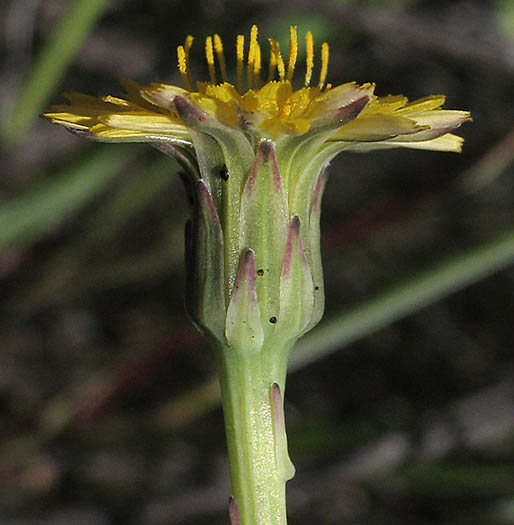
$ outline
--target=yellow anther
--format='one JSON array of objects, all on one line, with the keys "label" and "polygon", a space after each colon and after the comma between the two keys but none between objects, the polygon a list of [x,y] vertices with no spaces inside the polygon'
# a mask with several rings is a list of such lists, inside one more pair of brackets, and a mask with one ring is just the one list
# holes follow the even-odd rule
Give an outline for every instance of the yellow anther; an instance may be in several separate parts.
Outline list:
[{"label": "yellow anther", "polygon": [[261,49],[259,44],[257,41],[255,49],[255,53],[253,67],[253,84],[256,89],[259,89],[261,84],[260,74],[261,68]]},{"label": "yellow anther", "polygon": [[327,43],[323,43],[321,51],[321,59],[322,63],[321,67],[319,83],[319,88],[322,89],[324,85],[326,78],[328,69],[329,53],[329,47]]},{"label": "yellow anther", "polygon": [[281,54],[280,49],[279,43],[275,40],[270,38],[269,41],[275,56],[276,63],[278,70],[280,80],[283,81],[285,77],[285,67],[283,59]]},{"label": "yellow anther", "polygon": [[288,53],[289,61],[288,59],[287,80],[290,80],[292,79],[296,63],[298,52],[298,47],[297,26],[290,26],[290,39]]},{"label": "yellow anther", "polygon": [[[245,35],[238,35],[236,42],[237,76],[236,87],[239,93],[243,94],[245,70],[246,65],[247,80],[246,90],[261,89],[264,81],[261,76],[262,62],[262,51],[257,39],[258,35],[258,26],[252,25],[250,33],[247,55],[245,58]],[[290,36],[288,52],[288,61],[285,65],[278,41],[269,38],[270,52],[268,81],[273,81],[277,74],[279,82],[292,81],[299,51],[297,26],[290,26]],[[228,82],[223,43],[219,35],[215,34],[214,36],[208,36],[205,41],[205,52],[208,68],[210,81],[206,83],[200,83],[198,89],[204,91],[207,85],[217,83],[215,56],[219,66],[222,82]],[[190,63],[189,54],[193,41],[193,36],[187,36],[183,45],[177,47],[178,68],[184,84],[187,89],[192,92],[194,84]],[[306,70],[304,83],[306,87],[310,86],[314,67],[314,43],[312,34],[309,30],[305,35],[306,49]],[[326,82],[329,58],[329,47],[327,43],[323,43],[321,50],[321,66],[318,87],[327,90],[332,86]]]},{"label": "yellow anther", "polygon": [[209,71],[210,82],[213,84],[216,84],[216,77],[214,63],[213,41],[211,36],[206,37],[205,48],[206,58],[207,62]]},{"label": "yellow anther", "polygon": [[309,30],[306,35],[306,64],[305,85],[306,87],[310,85],[311,78],[314,65],[314,46],[312,33]]},{"label": "yellow anther", "polygon": [[269,39],[270,46],[270,50],[269,67],[268,82],[273,80],[275,75],[275,71],[277,66],[277,60],[274,48],[271,42],[271,39]]},{"label": "yellow anther", "polygon": [[277,66],[280,80],[283,81],[285,77],[285,67],[283,59],[279,48],[276,50],[278,51],[277,62]]},{"label": "yellow anther", "polygon": [[214,49],[216,53],[221,73],[222,79],[225,83],[227,80],[227,76],[225,60],[223,50],[223,45],[221,39],[218,34],[214,34]]},{"label": "yellow anther", "polygon": [[194,38],[190,35],[188,35],[185,40],[184,44],[185,54],[186,52],[186,56],[189,60],[189,52],[192,46]]},{"label": "yellow anther", "polygon": [[183,46],[178,46],[177,49],[178,64],[178,68],[184,84],[187,89],[191,91],[192,87],[190,80],[188,76],[188,63],[187,56],[185,50]]},{"label": "yellow anther", "polygon": [[190,65],[190,50],[192,46],[194,38],[190,35],[188,35],[185,40],[184,43],[185,56],[187,67],[187,77],[191,88],[188,89],[192,89],[193,84],[192,71]]},{"label": "yellow anther", "polygon": [[250,40],[248,54],[247,82],[248,89],[252,89],[253,73],[255,56],[255,52],[257,44],[257,39],[258,29],[256,25],[252,25],[250,33]]},{"label": "yellow anther", "polygon": [[184,47],[181,45],[177,47],[178,67],[179,71],[181,75],[186,75],[187,71],[187,65]]},{"label": "yellow anther", "polygon": [[243,75],[244,53],[244,35],[238,35],[236,43],[237,67],[237,89],[241,94],[243,90]]}]

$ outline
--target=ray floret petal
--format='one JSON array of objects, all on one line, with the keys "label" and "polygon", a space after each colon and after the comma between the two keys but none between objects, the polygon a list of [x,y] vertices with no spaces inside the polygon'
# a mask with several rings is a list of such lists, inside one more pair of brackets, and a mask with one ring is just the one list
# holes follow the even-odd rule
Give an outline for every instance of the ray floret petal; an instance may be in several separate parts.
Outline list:
[{"label": "ray floret petal", "polygon": [[[174,97],[179,96],[186,97],[200,109],[216,118],[222,124],[240,131],[254,143],[256,138],[269,138],[276,141],[292,136],[302,136],[322,122],[331,121],[337,116],[337,112],[361,92],[366,91],[370,99],[366,107],[350,122],[342,125],[325,141],[355,144],[357,151],[361,150],[360,143],[366,143],[366,150],[372,149],[371,142],[379,149],[386,140],[388,147],[404,147],[407,142],[416,141],[418,149],[431,149],[431,141],[450,132],[471,118],[468,112],[441,109],[445,99],[442,95],[431,96],[410,102],[403,96],[375,97],[373,84],[358,85],[352,82],[335,87],[327,82],[329,45],[323,43],[320,52],[319,80],[313,84],[315,64],[315,48],[312,34],[308,32],[305,39],[306,71],[303,85],[295,91],[293,84],[298,55],[298,36],[296,27],[291,27],[287,63],[276,40],[270,39],[269,74],[264,78],[257,27],[253,25],[245,58],[244,35],[239,35],[236,47],[237,73],[234,84],[229,82],[224,47],[219,35],[206,37],[205,52],[210,80],[202,82],[194,80],[190,59],[193,38],[189,35],[177,51],[178,66],[185,87],[156,83],[144,87],[127,80],[123,82],[126,92],[126,99],[109,96],[98,98],[73,93],[67,96],[69,104],[55,106],[43,115],[53,122],[77,130],[89,132],[97,140],[143,141],[174,140],[191,143],[187,128],[174,109]],[[440,150],[444,141],[450,149],[456,142],[450,140],[433,142],[434,150]]]}]

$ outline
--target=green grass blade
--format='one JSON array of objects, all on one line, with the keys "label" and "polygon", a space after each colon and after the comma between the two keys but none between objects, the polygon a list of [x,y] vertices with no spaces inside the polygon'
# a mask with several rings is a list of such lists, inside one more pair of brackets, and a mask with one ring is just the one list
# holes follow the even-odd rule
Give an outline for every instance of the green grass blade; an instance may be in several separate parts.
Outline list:
[{"label": "green grass blade", "polygon": [[60,221],[80,207],[87,203],[91,198],[104,188],[120,170],[129,158],[129,152],[135,152],[130,147],[118,146],[96,146],[94,155],[83,158],[73,169],[63,169],[50,181],[16,198],[0,207],[0,250],[12,246],[20,247],[32,241],[48,230],[52,225]]},{"label": "green grass blade", "polygon": [[37,59],[15,101],[11,111],[2,128],[1,133],[2,139],[6,145],[12,145],[24,135],[47,104],[68,66],[75,56],[97,21],[109,4],[106,0],[75,0],[64,15],[60,25],[53,34]]},{"label": "green grass blade", "polygon": [[444,261],[392,287],[378,296],[348,311],[323,322],[318,328],[300,340],[293,351],[290,364],[290,369],[300,368],[395,321],[445,297],[506,267],[514,262],[514,231],[510,231],[495,239]]},{"label": "green grass blade", "polygon": [[[158,194],[171,188],[179,186],[181,181],[177,174],[180,168],[176,162],[168,157],[159,155],[154,161],[145,166],[144,173],[129,179],[114,193],[111,199],[100,208],[89,218],[86,226],[88,231],[87,240],[97,244],[110,241],[115,238],[122,228],[133,220],[135,216],[149,206]],[[182,222],[179,228],[183,228]]]}]

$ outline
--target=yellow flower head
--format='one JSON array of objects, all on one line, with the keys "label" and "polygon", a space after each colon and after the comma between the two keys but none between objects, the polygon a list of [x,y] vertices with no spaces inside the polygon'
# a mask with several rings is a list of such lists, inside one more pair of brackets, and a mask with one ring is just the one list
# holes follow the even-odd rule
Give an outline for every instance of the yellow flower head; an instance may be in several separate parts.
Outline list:
[{"label": "yellow flower head", "polygon": [[[269,57],[265,68],[257,27],[252,26],[248,42],[242,34],[237,37],[235,70],[231,75],[219,35],[208,36],[204,42],[209,81],[195,81],[191,65],[191,35],[177,48],[178,68],[184,87],[155,83],[145,87],[125,80],[126,99],[108,96],[99,99],[79,94],[67,95],[70,105],[56,106],[44,116],[74,132],[101,141],[128,142],[149,142],[181,163],[193,211],[186,227],[186,307],[192,319],[216,350],[224,399],[229,399],[226,419],[235,499],[231,499],[231,522],[285,523],[285,483],[295,472],[288,455],[284,426],[282,397],[287,360],[296,340],[320,322],[324,307],[324,291],[320,245],[320,207],[330,161],[343,150],[401,147],[460,152],[462,140],[450,132],[471,118],[468,112],[441,110],[445,98],[438,94],[409,103],[404,96],[375,97],[373,83],[359,85],[352,81],[335,87],[326,83],[330,48],[323,42],[317,69],[313,36],[309,31],[305,37],[305,73],[298,89],[294,88],[299,45],[296,27],[291,27],[288,52],[285,58],[277,41],[269,38]],[[252,477],[248,487],[237,480]],[[245,454],[236,441],[242,438]]]},{"label": "yellow flower head", "polygon": [[187,309],[198,327],[213,341],[249,356],[271,348],[288,347],[321,319],[324,301],[319,229],[320,207],[329,162],[342,151],[400,147],[460,152],[462,139],[450,132],[471,118],[468,112],[441,109],[446,98],[440,94],[410,102],[403,96],[376,97],[373,84],[347,83],[333,87],[327,83],[329,48],[325,42],[317,52],[311,32],[305,35],[305,72],[301,79],[295,79],[299,46],[297,27],[291,27],[287,56],[283,55],[278,42],[272,38],[264,60],[256,26],[252,27],[248,41],[240,34],[235,41],[235,68],[230,71],[220,36],[207,36],[204,46],[209,81],[196,81],[190,61],[193,37],[189,36],[177,50],[178,68],[184,87],[155,83],[145,87],[125,80],[126,99],[109,96],[98,98],[74,93],[67,95],[70,104],[54,107],[44,116],[74,132],[96,140],[115,142],[149,142],[181,163],[194,209],[186,233],[186,244],[188,280]]},{"label": "yellow flower head", "polygon": [[205,54],[210,81],[204,82],[194,80],[190,59],[193,37],[189,36],[177,49],[178,65],[184,88],[160,83],[141,86],[132,81],[122,81],[127,95],[126,100],[111,96],[99,98],[73,93],[66,95],[70,105],[54,106],[45,117],[76,132],[101,141],[130,142],[170,142],[186,146],[192,144],[191,125],[187,122],[192,108],[221,125],[244,133],[253,144],[264,137],[276,143],[288,137],[297,137],[311,133],[323,136],[323,144],[337,143],[344,149],[363,151],[378,148],[403,147],[447,151],[460,151],[463,139],[449,133],[471,118],[468,112],[441,109],[446,98],[442,95],[429,96],[409,103],[404,96],[388,96],[380,98],[374,95],[374,84],[368,83],[361,85],[351,82],[334,87],[326,83],[330,48],[326,42],[321,45],[319,73],[315,76],[315,44],[310,31],[305,36],[305,71],[301,88],[294,90],[293,83],[299,48],[297,27],[290,27],[290,40],[286,61],[277,41],[269,37],[269,61],[265,72],[257,25],[251,28],[248,43],[242,34],[236,38],[236,67],[233,84],[229,79],[222,40],[218,34],[205,38]]}]

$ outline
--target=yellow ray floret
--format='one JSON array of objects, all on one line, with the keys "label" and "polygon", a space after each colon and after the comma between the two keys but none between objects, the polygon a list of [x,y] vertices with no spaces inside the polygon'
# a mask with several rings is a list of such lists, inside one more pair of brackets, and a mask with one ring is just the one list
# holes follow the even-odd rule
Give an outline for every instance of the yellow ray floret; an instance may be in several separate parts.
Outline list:
[{"label": "yellow ray floret", "polygon": [[262,79],[262,52],[258,39],[258,27],[252,25],[245,54],[245,35],[237,35],[235,85],[230,84],[222,41],[218,33],[205,39],[205,55],[209,76],[207,82],[193,82],[190,55],[193,37],[189,35],[177,49],[178,69],[185,88],[158,83],[146,87],[129,80],[121,81],[127,93],[127,100],[109,95],[100,99],[78,94],[68,95],[69,105],[56,106],[43,116],[79,133],[110,141],[143,141],[176,140],[182,143],[192,143],[188,126],[194,121],[180,118],[176,103],[177,97],[188,100],[192,107],[213,130],[222,125],[255,138],[264,137],[274,140],[308,134],[323,137],[324,143],[340,143],[343,148],[361,151],[378,148],[406,147],[460,152],[462,141],[450,132],[471,119],[468,112],[441,109],[445,101],[444,95],[434,95],[411,101],[401,95],[378,97],[374,95],[374,83],[359,84],[351,81],[333,88],[327,82],[329,47],[327,43],[321,44],[319,78],[317,85],[311,86],[314,67],[314,40],[311,31],[305,34],[305,74],[302,88],[295,90],[293,85],[299,50],[297,26],[291,26],[287,58],[283,56],[277,40],[268,37],[269,49],[268,80]]}]

